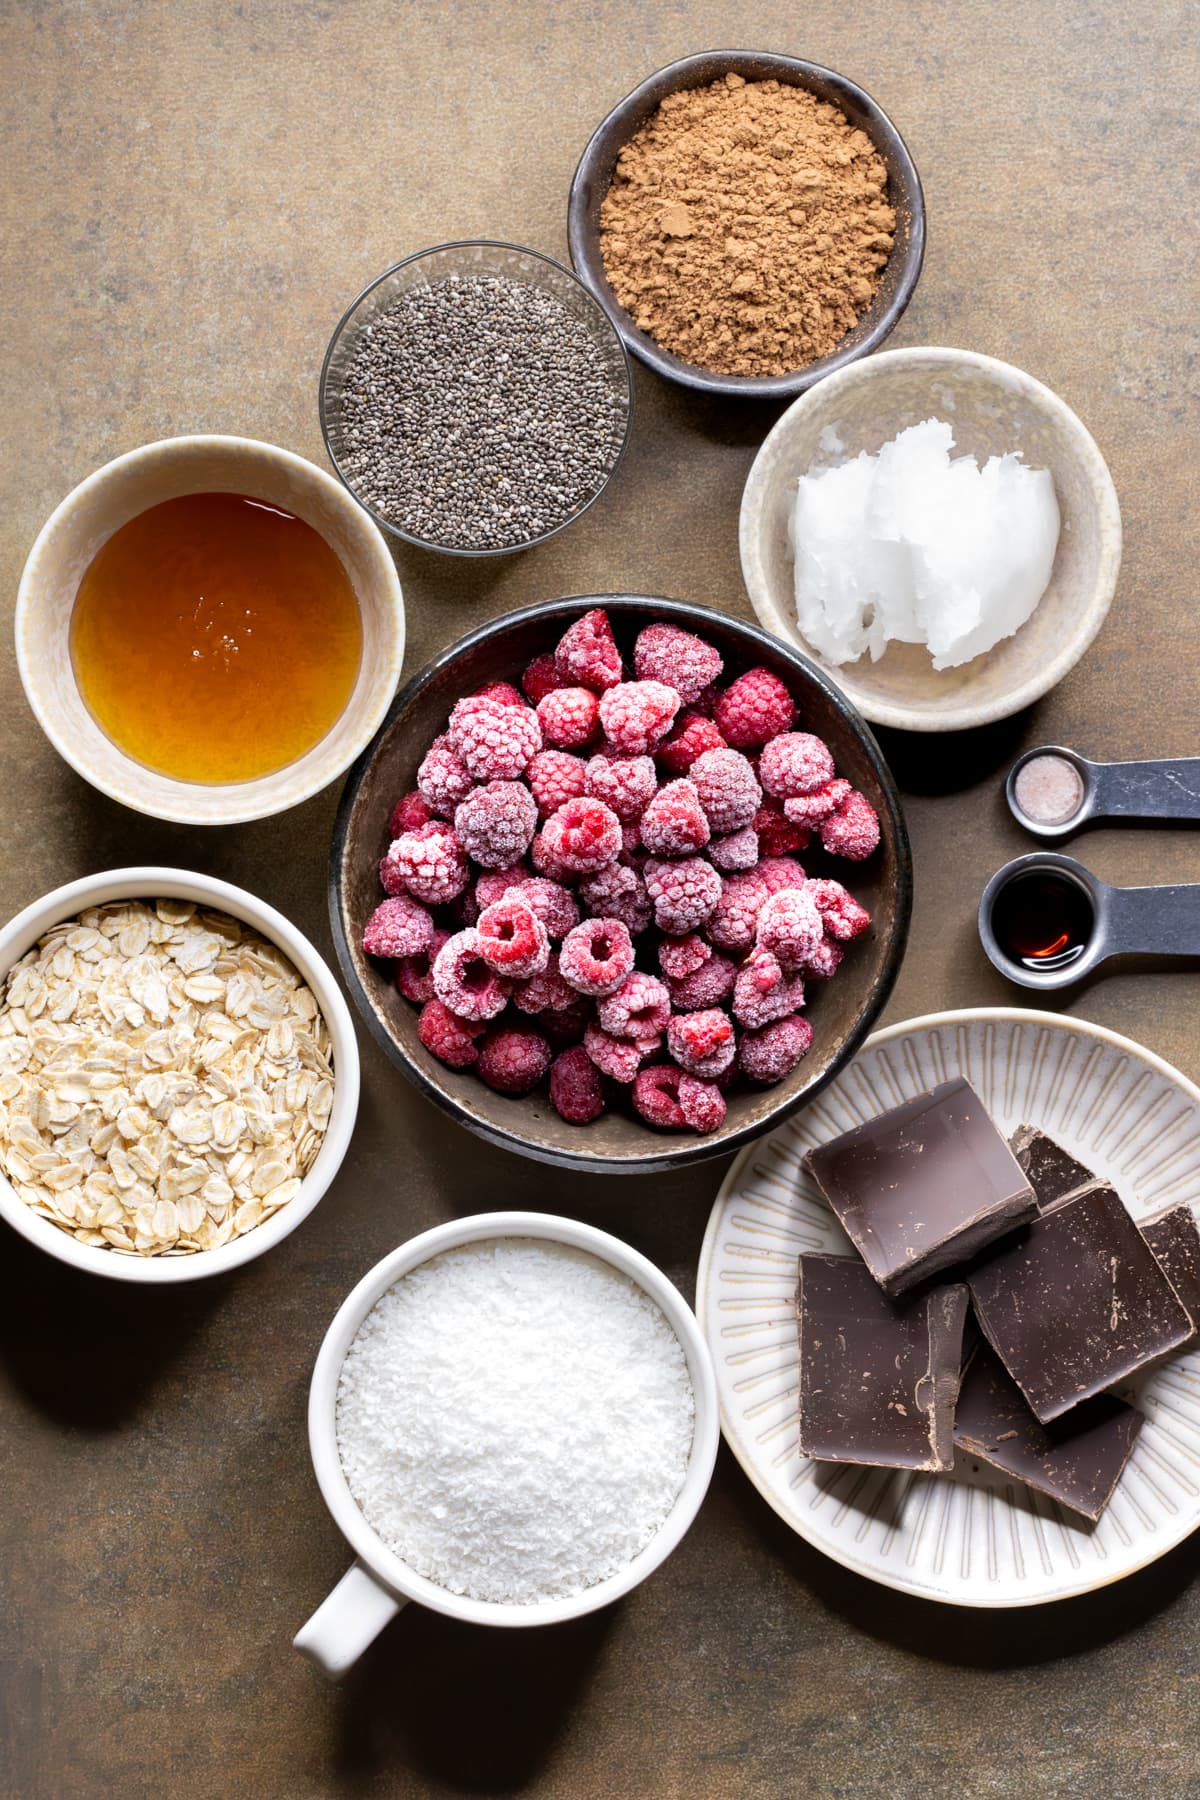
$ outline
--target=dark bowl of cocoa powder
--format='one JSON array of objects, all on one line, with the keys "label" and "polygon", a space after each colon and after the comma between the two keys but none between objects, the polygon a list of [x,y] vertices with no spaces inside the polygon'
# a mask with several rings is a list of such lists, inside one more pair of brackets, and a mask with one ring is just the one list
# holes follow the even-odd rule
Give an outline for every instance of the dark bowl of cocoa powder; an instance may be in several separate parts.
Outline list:
[{"label": "dark bowl of cocoa powder", "polygon": [[569,250],[577,273],[611,317],[628,350],[666,379],[709,394],[776,400],[791,398],[880,345],[897,323],[915,288],[924,256],[925,224],[921,181],[899,131],[869,94],[837,72],[784,54],[716,49],[684,58],[656,72],[613,108],[594,133],[572,179],[568,211]]}]

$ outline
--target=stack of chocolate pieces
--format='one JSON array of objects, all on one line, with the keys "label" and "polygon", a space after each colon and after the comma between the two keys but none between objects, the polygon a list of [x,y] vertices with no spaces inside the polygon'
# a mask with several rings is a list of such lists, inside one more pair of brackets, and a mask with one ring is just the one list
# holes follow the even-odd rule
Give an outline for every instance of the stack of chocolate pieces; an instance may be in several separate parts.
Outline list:
[{"label": "stack of chocolate pieces", "polygon": [[1101,1517],[1143,1423],[1136,1410],[1104,1391],[1142,1367],[1190,1342],[1200,1327],[1200,1229],[1183,1205],[1138,1228],[1114,1191],[1044,1133],[1023,1125],[1007,1143],[966,1081],[957,1078],[809,1152],[805,1163],[860,1256],[801,1255],[797,1296],[800,1361],[800,1449],[814,1458],[935,1472],[951,1470],[956,1446],[1093,1520]]}]

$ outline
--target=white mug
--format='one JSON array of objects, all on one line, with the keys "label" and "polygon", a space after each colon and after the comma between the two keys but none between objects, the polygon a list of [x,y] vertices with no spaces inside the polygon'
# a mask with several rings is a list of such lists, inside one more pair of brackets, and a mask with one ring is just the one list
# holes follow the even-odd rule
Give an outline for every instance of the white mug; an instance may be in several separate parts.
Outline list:
[{"label": "white mug", "polygon": [[[411,1599],[459,1620],[494,1626],[528,1626],[558,1623],[597,1610],[629,1592],[665,1560],[691,1525],[710,1483],[719,1439],[719,1411],[713,1361],[694,1314],[674,1285],[646,1258],[613,1236],[566,1217],[516,1211],[474,1215],[425,1231],[383,1259],[357,1284],[336,1314],[316,1359],[309,1401],[309,1438],[315,1472],[327,1507],[357,1556],[354,1564],[296,1636],[293,1644],[332,1678],[344,1674],[403,1605]],[[494,1603],[456,1594],[417,1573],[390,1550],[369,1525],[350,1492],[337,1450],[335,1416],[338,1376],[352,1340],[372,1307],[399,1278],[434,1256],[467,1243],[506,1237],[545,1239],[587,1252],[631,1278],[656,1302],[679,1339],[687,1362],[695,1400],[693,1439],[685,1479],[671,1511],[649,1544],[622,1570],[578,1594],[534,1603]]]}]

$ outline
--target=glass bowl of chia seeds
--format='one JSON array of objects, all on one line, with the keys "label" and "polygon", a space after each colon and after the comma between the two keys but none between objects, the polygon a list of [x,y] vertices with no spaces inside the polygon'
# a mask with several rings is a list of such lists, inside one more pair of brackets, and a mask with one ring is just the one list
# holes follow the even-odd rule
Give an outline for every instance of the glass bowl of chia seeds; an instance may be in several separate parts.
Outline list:
[{"label": "glass bowl of chia seeds", "polygon": [[622,339],[600,304],[570,271],[542,253],[506,243],[480,240],[444,244],[418,252],[386,270],[348,307],[333,335],[320,373],[319,404],[323,435],[335,470],[352,495],[386,532],[419,548],[464,556],[509,554],[535,546],[581,516],[601,494],[621,460],[633,416],[630,364]]}]

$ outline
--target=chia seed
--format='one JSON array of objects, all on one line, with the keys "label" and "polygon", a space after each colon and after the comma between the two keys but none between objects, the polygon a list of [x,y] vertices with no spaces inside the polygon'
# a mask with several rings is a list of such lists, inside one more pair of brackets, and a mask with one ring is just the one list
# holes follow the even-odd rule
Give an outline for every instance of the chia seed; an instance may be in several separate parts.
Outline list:
[{"label": "chia seed", "polygon": [[357,496],[388,522],[413,537],[450,548],[494,551],[527,543],[565,523],[599,492],[619,455],[627,423],[628,394],[588,325],[556,297],[521,280],[492,276],[454,276],[410,289],[364,329],[350,357],[342,392],[342,473]]}]

